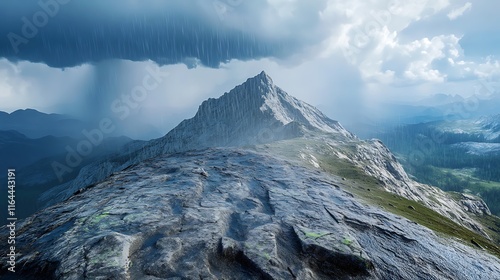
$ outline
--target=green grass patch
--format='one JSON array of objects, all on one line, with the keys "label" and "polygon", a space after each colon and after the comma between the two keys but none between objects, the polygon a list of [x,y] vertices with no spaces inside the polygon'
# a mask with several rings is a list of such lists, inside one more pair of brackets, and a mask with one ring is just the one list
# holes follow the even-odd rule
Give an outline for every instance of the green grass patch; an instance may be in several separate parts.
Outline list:
[{"label": "green grass patch", "polygon": [[92,222],[94,223],[98,223],[102,221],[101,220],[109,216],[109,212],[104,212],[100,214],[95,217]]},{"label": "green grass patch", "polygon": [[449,173],[457,178],[459,178],[466,181],[467,185],[463,188],[470,188],[474,192],[480,192],[485,189],[500,189],[500,182],[483,180],[474,176],[474,169],[452,169],[446,168],[432,167],[442,174]]},{"label": "green grass patch", "polygon": [[327,172],[333,175],[352,180],[356,181],[356,182],[365,184],[368,186],[376,186],[380,183],[378,179],[368,175],[363,172],[360,168],[349,162],[345,160],[327,156],[318,156],[318,160],[320,161],[320,166]]},{"label": "green grass patch", "polygon": [[353,242],[354,241],[348,238],[344,237],[344,239],[342,241],[343,244],[348,246],[352,244]]},{"label": "green grass patch", "polygon": [[323,237],[330,234],[331,233],[320,233],[308,232],[304,232],[304,234],[307,238],[311,238],[316,239]]}]

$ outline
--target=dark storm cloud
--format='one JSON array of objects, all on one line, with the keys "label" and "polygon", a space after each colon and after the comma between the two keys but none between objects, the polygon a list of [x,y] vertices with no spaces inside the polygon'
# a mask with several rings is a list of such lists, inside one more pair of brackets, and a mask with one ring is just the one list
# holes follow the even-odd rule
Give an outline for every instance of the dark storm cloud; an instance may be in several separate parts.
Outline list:
[{"label": "dark storm cloud", "polygon": [[[194,0],[174,1],[148,0],[144,1],[124,0],[51,0],[29,1],[5,0],[0,2],[0,57],[4,57],[12,61],[25,60],[33,62],[41,62],[54,67],[67,67],[109,59],[124,59],[136,61],[152,60],[160,64],[184,63],[191,65],[198,60],[206,66],[218,67],[220,63],[235,59],[245,60],[266,57],[285,57],[320,39],[311,29],[318,20],[318,12],[324,5],[324,0],[305,6],[301,18],[295,22],[297,26],[293,26],[293,33],[280,27],[280,18],[274,15],[275,10],[264,0]],[[302,9],[302,4],[295,4]]]}]

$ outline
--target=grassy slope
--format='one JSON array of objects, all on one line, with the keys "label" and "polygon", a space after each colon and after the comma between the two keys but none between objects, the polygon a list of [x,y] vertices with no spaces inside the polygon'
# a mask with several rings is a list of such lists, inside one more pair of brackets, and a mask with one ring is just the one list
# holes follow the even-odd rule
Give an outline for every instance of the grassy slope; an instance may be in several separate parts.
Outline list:
[{"label": "grassy slope", "polygon": [[[360,169],[347,161],[324,153],[327,148],[324,144],[319,141],[300,139],[283,141],[257,147],[257,150],[275,153],[289,159],[300,160],[300,152],[306,152],[315,156],[323,170],[333,175],[345,178],[343,182],[346,190],[354,194],[369,204],[380,207],[391,213],[402,216],[408,219],[426,227],[441,235],[454,238],[469,246],[474,247],[480,246],[492,254],[500,258],[500,247],[496,244],[500,244],[500,219],[496,216],[477,218],[485,227],[494,241],[491,241],[484,237],[472,231],[457,224],[451,220],[422,205],[419,203],[388,192],[380,185],[377,179],[367,175]],[[353,144],[345,144],[341,149],[347,154],[353,151]]]},{"label": "grassy slope", "polygon": [[[413,201],[385,191],[373,178],[366,175],[360,170],[353,166],[349,172],[343,171],[349,167],[336,168],[343,163],[328,161],[325,169],[330,173],[342,176],[348,179],[345,183],[347,190],[353,193],[370,204],[381,207],[394,214],[402,216],[419,224],[431,229],[437,233],[456,238],[468,245],[475,246],[472,240],[496,256],[500,257],[500,247],[495,244],[500,244],[500,232],[493,231],[489,230],[489,234],[493,238],[494,242],[476,233],[457,224],[451,220],[441,215],[417,202]],[[483,225],[487,222],[491,223],[491,227],[496,230],[500,229],[500,219],[493,216],[479,220]]]}]

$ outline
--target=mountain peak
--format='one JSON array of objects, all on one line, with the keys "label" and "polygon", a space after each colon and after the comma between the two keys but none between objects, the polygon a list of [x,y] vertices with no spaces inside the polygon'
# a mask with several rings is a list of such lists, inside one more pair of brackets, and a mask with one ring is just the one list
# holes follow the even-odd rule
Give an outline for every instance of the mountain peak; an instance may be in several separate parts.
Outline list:
[{"label": "mountain peak", "polygon": [[271,77],[264,71],[261,72],[261,73],[254,77],[249,79],[261,80],[260,81],[266,84],[273,84],[273,81]]},{"label": "mountain peak", "polygon": [[217,99],[211,98],[203,102],[194,117],[181,123],[160,140],[160,146],[163,146],[163,154],[185,150],[212,147],[240,146],[257,144],[299,137],[310,131],[316,131],[336,134],[350,138],[354,137],[337,122],[328,118],[316,108],[291,96],[274,84],[270,76],[263,71],[258,75],[248,79],[242,84],[237,86]]},{"label": "mountain peak", "polygon": [[247,92],[251,94],[257,95],[262,94],[266,95],[273,87],[275,87],[274,83],[271,77],[264,71],[262,71],[257,75],[253,77],[249,78],[242,84],[236,87],[235,89],[231,90],[231,92],[232,92],[241,87],[250,88],[253,89]]},{"label": "mountain peak", "polygon": [[19,109],[15,111],[12,112],[11,115],[20,114],[31,114],[46,115],[46,114],[39,111],[35,109],[27,108],[25,109]]}]

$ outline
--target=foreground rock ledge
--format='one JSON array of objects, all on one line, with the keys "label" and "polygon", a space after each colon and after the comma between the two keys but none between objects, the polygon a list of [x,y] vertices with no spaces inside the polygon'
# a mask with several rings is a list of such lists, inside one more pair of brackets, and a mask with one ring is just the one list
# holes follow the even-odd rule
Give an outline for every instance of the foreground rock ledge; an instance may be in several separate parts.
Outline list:
[{"label": "foreground rock ledge", "polygon": [[[269,156],[236,149],[210,149],[203,151],[163,156],[146,161],[114,175],[99,184],[83,189],[69,199],[44,210],[24,221],[18,230],[18,275],[24,279],[494,279],[500,270],[500,261],[495,257],[453,241],[436,236],[433,232],[408,220],[361,203],[341,188],[342,183],[320,172],[303,168]],[[6,272],[6,257],[1,257],[2,274]],[[7,232],[4,226],[0,237],[5,241]]]}]

